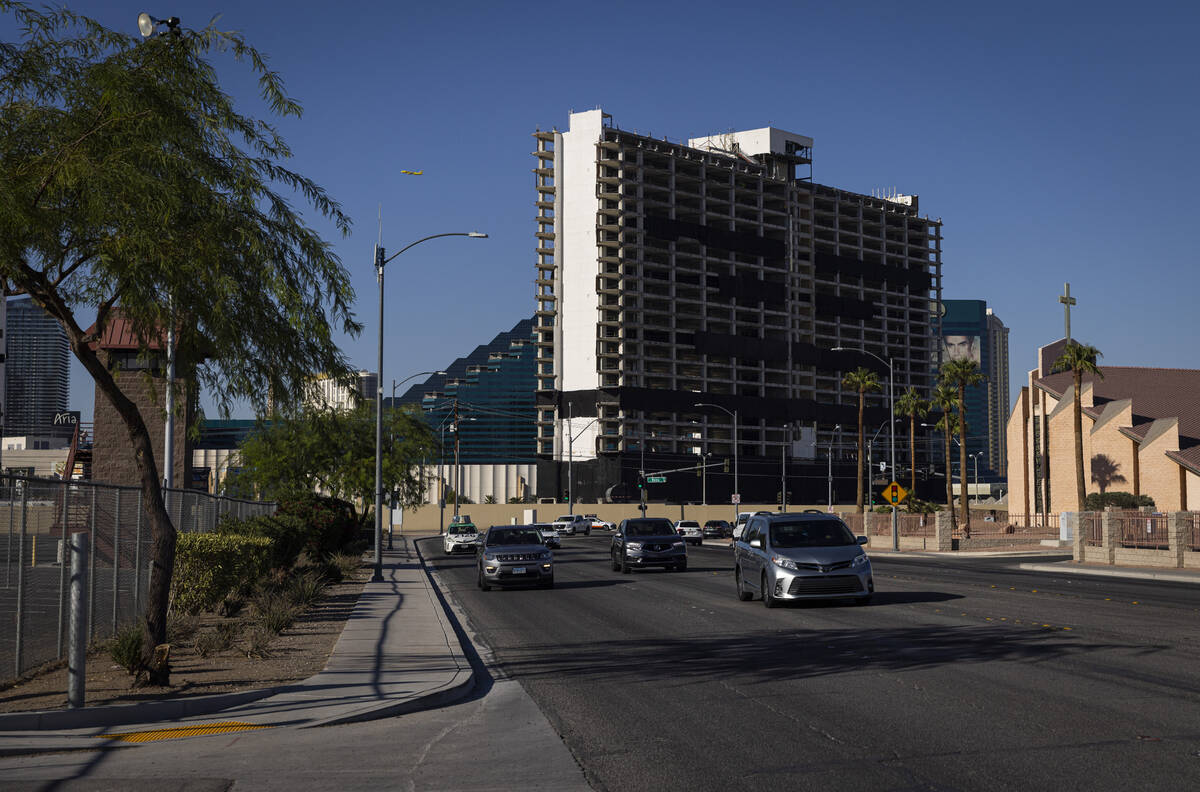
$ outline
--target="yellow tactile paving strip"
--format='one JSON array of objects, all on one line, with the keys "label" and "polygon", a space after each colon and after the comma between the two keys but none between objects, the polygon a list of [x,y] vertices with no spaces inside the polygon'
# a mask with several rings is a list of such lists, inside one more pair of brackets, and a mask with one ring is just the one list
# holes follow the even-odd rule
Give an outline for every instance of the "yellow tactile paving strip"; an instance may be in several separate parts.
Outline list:
[{"label": "yellow tactile paving strip", "polygon": [[112,739],[132,743],[141,743],[194,736],[226,733],[271,728],[271,726],[240,722],[221,722],[178,728],[172,728],[133,732],[104,734],[97,737],[105,739]]}]

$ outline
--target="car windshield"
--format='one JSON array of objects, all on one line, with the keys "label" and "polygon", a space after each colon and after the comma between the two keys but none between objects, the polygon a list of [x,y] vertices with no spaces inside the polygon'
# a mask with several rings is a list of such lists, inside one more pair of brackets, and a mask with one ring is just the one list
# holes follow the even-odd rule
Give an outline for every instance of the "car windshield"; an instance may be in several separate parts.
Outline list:
[{"label": "car windshield", "polygon": [[647,518],[626,521],[626,535],[631,536],[664,536],[673,534],[675,529],[670,521],[666,519]]},{"label": "car windshield", "polygon": [[840,521],[828,520],[801,520],[773,523],[770,527],[770,540],[772,547],[780,549],[808,547],[830,547],[854,545],[858,542],[850,531]]},{"label": "car windshield", "polygon": [[540,534],[532,528],[513,528],[509,529],[495,530],[489,532],[487,536],[487,546],[534,544],[541,544]]},{"label": "car windshield", "polygon": [[470,524],[452,524],[447,529],[448,533],[453,534],[472,534],[476,532],[475,526]]}]

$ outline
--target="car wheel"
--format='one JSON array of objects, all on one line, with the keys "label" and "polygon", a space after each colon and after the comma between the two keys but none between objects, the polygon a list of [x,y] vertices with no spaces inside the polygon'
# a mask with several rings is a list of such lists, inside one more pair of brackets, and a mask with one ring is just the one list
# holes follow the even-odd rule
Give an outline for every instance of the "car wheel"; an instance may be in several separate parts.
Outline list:
[{"label": "car wheel", "polygon": [[612,555],[610,559],[612,571],[616,572],[621,570],[621,565],[616,556]]},{"label": "car wheel", "polygon": [[541,588],[548,589],[552,589],[554,586],[554,579],[552,575],[549,579],[544,581],[539,584]]},{"label": "car wheel", "polygon": [[748,601],[752,599],[752,593],[748,591],[744,588],[740,567],[735,567],[735,583],[737,592],[737,596],[740,601]]},{"label": "car wheel", "polygon": [[761,580],[762,601],[765,607],[769,609],[777,607],[779,603],[768,586],[767,576],[764,571]]},{"label": "car wheel", "polygon": [[482,569],[480,568],[478,571],[478,577],[477,584],[480,589],[484,591],[490,591],[490,585],[485,582]]},{"label": "car wheel", "polygon": [[624,574],[630,574],[632,570],[631,566],[625,558],[623,557],[620,564],[620,571]]},{"label": "car wheel", "polygon": [[590,536],[590,528],[584,530],[585,537],[586,536]]}]

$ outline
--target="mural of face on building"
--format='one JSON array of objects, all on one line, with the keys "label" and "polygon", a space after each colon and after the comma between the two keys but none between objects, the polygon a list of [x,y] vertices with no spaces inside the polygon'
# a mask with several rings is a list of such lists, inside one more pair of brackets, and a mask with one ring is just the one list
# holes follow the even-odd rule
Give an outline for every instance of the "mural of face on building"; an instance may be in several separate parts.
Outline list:
[{"label": "mural of face on building", "polygon": [[979,336],[959,335],[948,335],[943,337],[943,360],[957,360],[962,359],[971,360],[978,364],[981,360],[980,351]]}]

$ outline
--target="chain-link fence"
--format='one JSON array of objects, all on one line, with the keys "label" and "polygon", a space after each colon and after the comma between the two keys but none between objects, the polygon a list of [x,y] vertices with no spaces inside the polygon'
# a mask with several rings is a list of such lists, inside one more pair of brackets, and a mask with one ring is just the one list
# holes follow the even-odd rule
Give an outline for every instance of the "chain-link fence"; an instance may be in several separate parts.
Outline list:
[{"label": "chain-link fence", "polygon": [[[67,649],[69,560],[65,541],[74,532],[87,532],[89,541],[87,607],[90,642],[111,638],[121,626],[139,620],[146,604],[151,558],[151,532],[139,488],[0,475],[0,605],[0,681],[14,678],[39,665],[65,657]],[[179,533],[213,531],[220,516],[228,514],[243,518],[275,512],[275,504],[230,499],[189,490],[164,490],[168,514]]]}]

